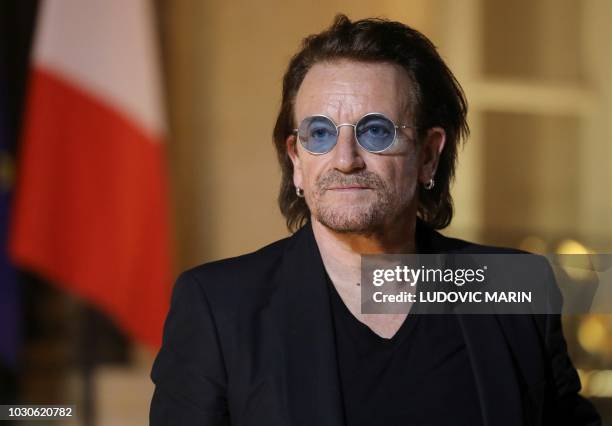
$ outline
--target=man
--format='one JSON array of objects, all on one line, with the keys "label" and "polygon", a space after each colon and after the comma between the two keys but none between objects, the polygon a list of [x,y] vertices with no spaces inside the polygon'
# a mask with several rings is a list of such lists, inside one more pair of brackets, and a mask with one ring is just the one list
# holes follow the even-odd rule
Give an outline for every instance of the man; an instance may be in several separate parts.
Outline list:
[{"label": "man", "polygon": [[430,42],[422,34],[400,23],[374,19],[352,22],[341,14],[326,32],[306,38],[300,52],[294,56],[285,75],[282,104],[273,135],[283,174],[279,203],[290,229],[300,228],[292,236],[247,255],[202,265],[182,274],[176,283],[164,333],[164,341],[151,373],[156,386],[150,413],[151,425],[524,425],[600,425],[600,419],[590,403],[579,396],[580,382],[567,353],[558,315],[539,316],[363,314],[360,310],[360,256],[364,254],[415,253],[476,253],[501,252],[496,249],[444,237],[435,231],[450,224],[453,206],[449,191],[460,139],[467,135],[466,104],[462,90]]}]

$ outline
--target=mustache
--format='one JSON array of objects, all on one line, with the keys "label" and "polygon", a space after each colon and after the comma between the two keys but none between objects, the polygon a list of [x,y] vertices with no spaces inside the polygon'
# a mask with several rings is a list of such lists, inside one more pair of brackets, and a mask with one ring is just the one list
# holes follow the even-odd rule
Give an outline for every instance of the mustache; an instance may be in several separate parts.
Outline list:
[{"label": "mustache", "polygon": [[345,174],[335,170],[333,170],[323,175],[317,180],[316,185],[319,191],[323,191],[330,187],[341,186],[363,186],[373,188],[380,188],[384,187],[383,180],[373,172],[363,171],[353,174]]}]

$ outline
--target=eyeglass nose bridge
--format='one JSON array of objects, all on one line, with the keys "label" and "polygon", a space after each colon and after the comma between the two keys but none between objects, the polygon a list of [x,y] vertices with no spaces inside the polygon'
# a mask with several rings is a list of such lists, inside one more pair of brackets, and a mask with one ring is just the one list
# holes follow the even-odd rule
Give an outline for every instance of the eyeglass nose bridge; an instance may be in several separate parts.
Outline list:
[{"label": "eyeglass nose bridge", "polygon": [[347,123],[341,123],[336,125],[336,128],[339,128],[345,126],[349,126],[354,128],[358,125],[357,124]]},{"label": "eyeglass nose bridge", "polygon": [[342,123],[335,125],[336,127],[336,142],[334,146],[338,143],[338,140],[340,136],[340,128],[343,127],[347,126],[349,127],[353,127],[353,136],[356,142],[359,144],[357,138],[357,133],[356,131],[357,123],[353,124],[354,123]]}]

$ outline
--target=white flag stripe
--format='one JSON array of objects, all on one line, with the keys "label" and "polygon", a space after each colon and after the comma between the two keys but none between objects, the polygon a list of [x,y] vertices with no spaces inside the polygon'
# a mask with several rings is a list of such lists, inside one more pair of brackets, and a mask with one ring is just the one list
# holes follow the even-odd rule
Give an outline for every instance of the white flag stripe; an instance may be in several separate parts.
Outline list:
[{"label": "white flag stripe", "polygon": [[158,65],[159,60],[154,29],[154,14],[149,0],[44,0],[41,5],[33,57],[36,65],[53,72],[70,81],[136,122],[145,131],[161,137],[165,130],[161,96],[161,78]]}]

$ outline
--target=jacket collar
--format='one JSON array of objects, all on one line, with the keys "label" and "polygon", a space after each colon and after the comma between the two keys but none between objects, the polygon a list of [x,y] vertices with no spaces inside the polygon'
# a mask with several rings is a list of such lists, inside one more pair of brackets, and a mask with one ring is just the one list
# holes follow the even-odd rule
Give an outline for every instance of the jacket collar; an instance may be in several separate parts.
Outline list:
[{"label": "jacket collar", "polygon": [[[284,387],[287,391],[288,414],[292,425],[344,426],[344,416],[330,302],[324,267],[310,221],[289,239],[278,278],[281,282],[279,296],[274,305],[278,316],[276,320],[281,326],[284,352],[285,378]],[[456,313],[464,337],[473,369],[485,425],[513,426],[522,424],[522,404],[512,358],[499,323],[494,315],[471,315]],[[416,231],[417,246],[422,253],[447,253],[460,251],[470,243],[445,237],[418,219]]]}]

